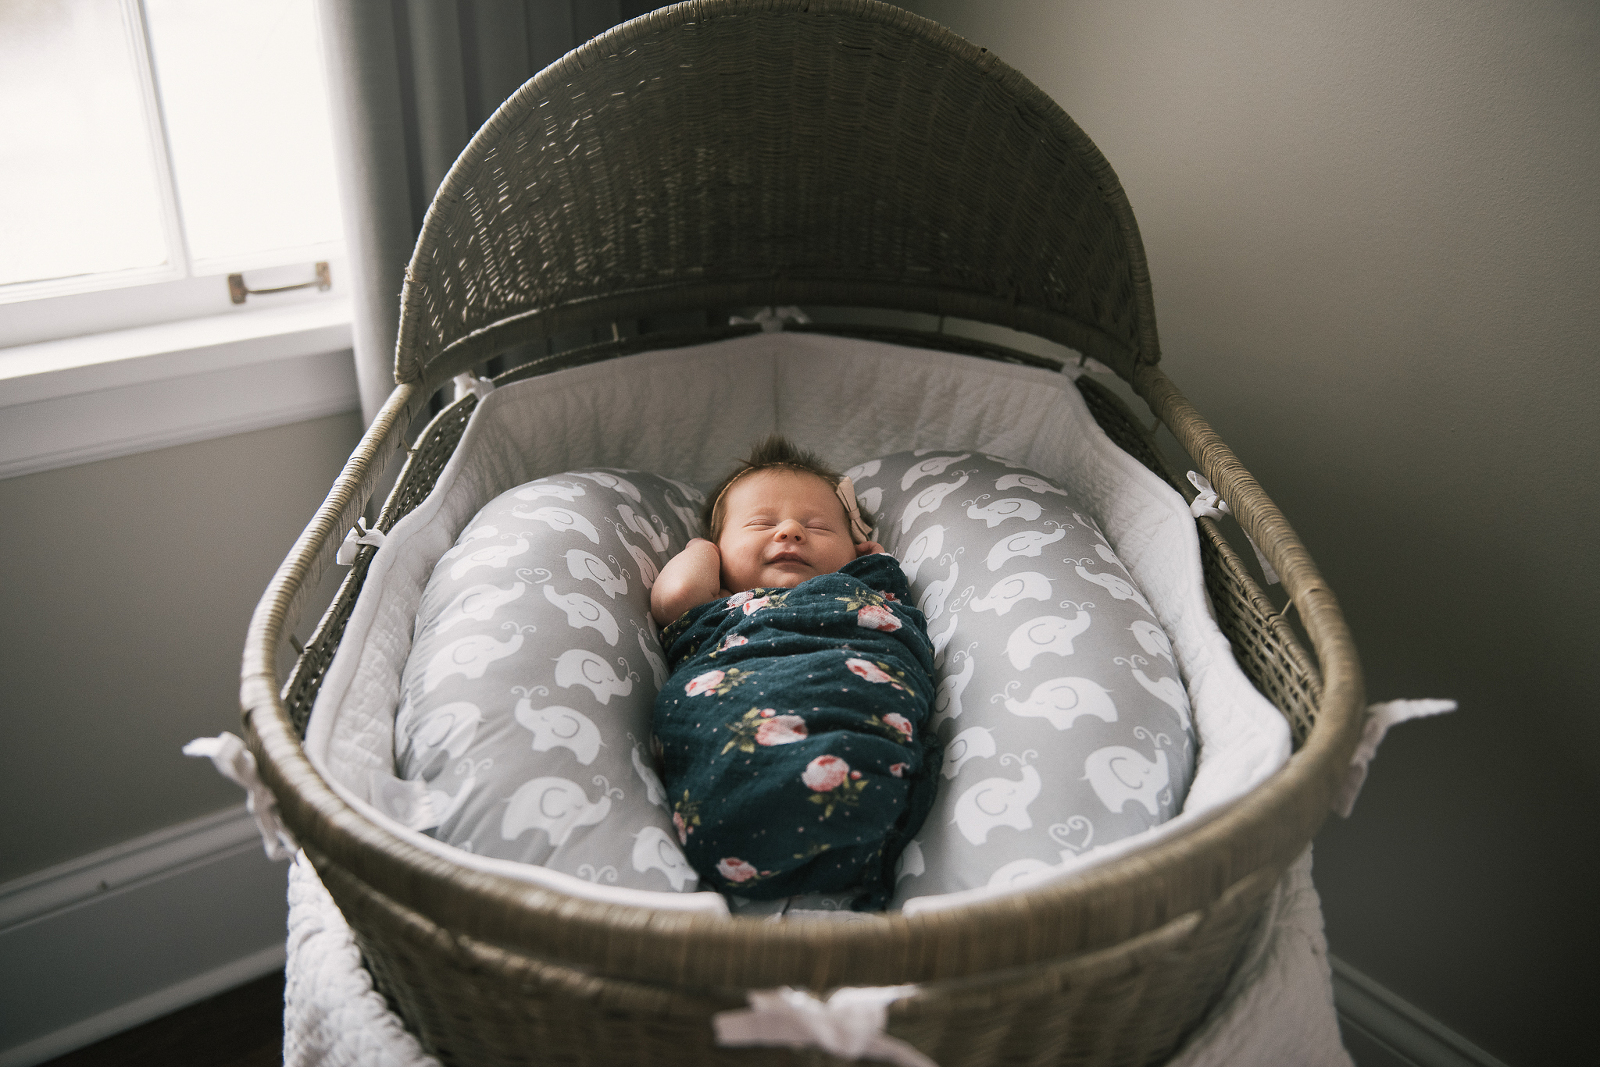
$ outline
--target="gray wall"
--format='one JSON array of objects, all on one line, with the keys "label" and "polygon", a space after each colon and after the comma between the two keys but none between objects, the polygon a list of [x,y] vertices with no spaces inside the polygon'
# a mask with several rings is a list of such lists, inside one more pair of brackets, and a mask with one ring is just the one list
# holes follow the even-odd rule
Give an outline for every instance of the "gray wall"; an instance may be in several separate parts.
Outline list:
[{"label": "gray wall", "polygon": [[1316,841],[1316,870],[1333,952],[1510,1064],[1559,1062],[1588,1045],[1585,988],[1600,948],[1587,860],[1599,818],[1600,723],[1592,690],[1597,630],[1597,342],[1600,320],[1600,6],[1589,3],[1347,0],[1336,3],[915,0],[908,5],[994,52],[1049,93],[1104,151],[1129,193],[1149,254],[1167,370],[1283,506],[1341,599],[1362,653],[1371,699],[1434,695],[1460,699],[1459,713],[1398,728],[1384,745],[1352,820],[1331,822]]},{"label": "gray wall", "polygon": [[[0,749],[0,811],[5,811],[0,882],[199,815],[240,804],[242,793],[203,761],[184,758],[178,749],[193,737],[239,730],[238,678],[246,624],[263,588],[331,484],[360,435],[360,418],[353,413],[0,481],[0,679],[0,717],[6,738]],[[299,632],[305,638],[315,616],[309,613]]]}]

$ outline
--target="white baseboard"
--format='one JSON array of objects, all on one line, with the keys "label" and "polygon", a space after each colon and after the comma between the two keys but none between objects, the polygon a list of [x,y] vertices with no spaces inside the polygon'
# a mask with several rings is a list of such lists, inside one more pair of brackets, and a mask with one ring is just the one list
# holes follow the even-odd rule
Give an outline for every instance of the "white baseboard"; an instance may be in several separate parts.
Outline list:
[{"label": "white baseboard", "polygon": [[0,886],[0,1041],[0,1067],[30,1067],[283,967],[286,912],[285,865],[265,860],[253,820],[241,806],[174,826]]},{"label": "white baseboard", "polygon": [[1420,1067],[1508,1067],[1505,1063],[1468,1040],[1337,957],[1330,955],[1336,1006],[1342,1024],[1353,1027],[1392,1054],[1400,1062]]}]

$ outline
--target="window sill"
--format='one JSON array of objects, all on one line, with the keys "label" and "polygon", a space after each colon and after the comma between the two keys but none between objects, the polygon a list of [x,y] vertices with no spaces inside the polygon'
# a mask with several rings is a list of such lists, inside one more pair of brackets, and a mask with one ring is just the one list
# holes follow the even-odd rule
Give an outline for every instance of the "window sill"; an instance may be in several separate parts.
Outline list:
[{"label": "window sill", "polygon": [[0,479],[358,410],[359,398],[351,353],[350,307],[347,300],[328,299],[242,314],[221,315],[0,349]]}]

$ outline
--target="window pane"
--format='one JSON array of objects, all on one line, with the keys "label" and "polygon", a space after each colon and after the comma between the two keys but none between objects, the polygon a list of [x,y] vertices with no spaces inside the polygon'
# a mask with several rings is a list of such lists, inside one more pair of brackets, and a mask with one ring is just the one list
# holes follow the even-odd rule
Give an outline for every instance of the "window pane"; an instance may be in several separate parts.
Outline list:
[{"label": "window pane", "polygon": [[119,0],[8,0],[0,5],[0,173],[0,201],[6,208],[0,227],[0,285],[159,265],[167,261],[154,150],[143,107],[144,92]]},{"label": "window pane", "polygon": [[337,241],[340,235],[324,79],[312,0],[257,0],[251,3],[219,3],[214,0],[146,0],[146,11],[180,203],[191,257],[196,261],[260,259],[261,253]]}]

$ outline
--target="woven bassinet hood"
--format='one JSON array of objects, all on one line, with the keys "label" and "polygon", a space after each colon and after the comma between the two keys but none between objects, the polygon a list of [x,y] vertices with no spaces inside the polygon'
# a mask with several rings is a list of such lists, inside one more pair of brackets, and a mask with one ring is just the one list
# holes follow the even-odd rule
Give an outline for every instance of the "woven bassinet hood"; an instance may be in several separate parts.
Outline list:
[{"label": "woven bassinet hood", "polygon": [[1113,171],[1093,144],[1054,102],[1005,63],[927,20],[872,0],[694,0],[638,18],[599,36],[537,75],[500,107],[454,164],[431,207],[407,273],[396,359],[396,381],[440,380],[511,345],[579,327],[686,308],[795,304],[892,307],[998,323],[1057,341],[1109,364],[1125,376],[1159,356],[1147,265],[1134,216]]}]

